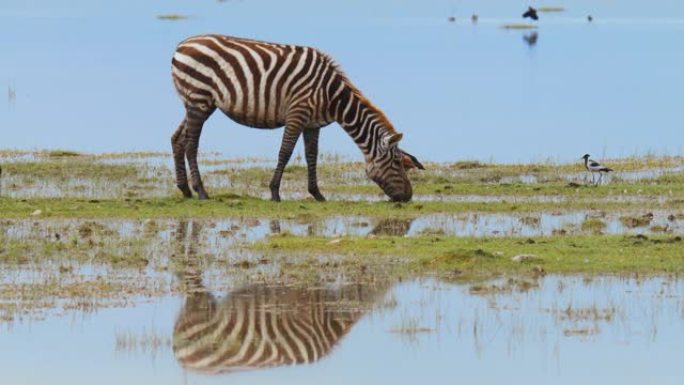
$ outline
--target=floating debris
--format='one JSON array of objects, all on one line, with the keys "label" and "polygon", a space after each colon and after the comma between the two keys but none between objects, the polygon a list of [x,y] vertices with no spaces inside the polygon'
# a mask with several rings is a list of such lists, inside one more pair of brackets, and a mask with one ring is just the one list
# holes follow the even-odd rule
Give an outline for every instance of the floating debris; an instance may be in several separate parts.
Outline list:
[{"label": "floating debris", "polygon": [[520,23],[514,23],[512,24],[505,24],[501,26],[501,28],[506,29],[522,30],[529,29],[536,29],[537,27],[536,25]]},{"label": "floating debris", "polygon": [[544,7],[540,7],[535,10],[538,12],[564,12],[565,10],[565,8],[560,6],[548,6]]},{"label": "floating debris", "polygon": [[189,17],[185,15],[177,14],[165,14],[157,16],[157,19],[164,20],[181,20],[188,19]]}]

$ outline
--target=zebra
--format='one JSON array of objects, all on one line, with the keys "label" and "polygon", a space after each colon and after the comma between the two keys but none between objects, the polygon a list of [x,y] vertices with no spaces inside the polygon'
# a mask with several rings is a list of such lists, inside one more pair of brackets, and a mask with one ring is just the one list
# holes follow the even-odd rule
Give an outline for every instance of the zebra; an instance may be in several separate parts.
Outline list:
[{"label": "zebra", "polygon": [[[273,284],[256,284],[236,289],[223,298],[217,298],[203,286],[197,255],[197,248],[202,225],[197,221],[187,222],[182,221],[176,230],[174,260],[177,275],[185,295],[185,302],[174,323],[172,348],[176,359],[184,368],[198,373],[215,374],[271,367],[313,363],[329,355],[335,347],[365,313],[369,306],[387,286],[382,283],[371,285],[354,284],[337,287],[326,287],[322,284],[312,288]],[[185,239],[190,228],[190,241]]]},{"label": "zebra", "polygon": [[197,193],[199,199],[207,199],[208,195],[203,186],[197,162],[197,152],[203,124],[217,108],[234,121],[253,128],[273,129],[285,126],[277,164],[269,185],[272,201],[280,201],[280,187],[282,175],[301,134],[304,139],[308,176],[308,191],[318,201],[326,201],[318,186],[316,169],[320,128],[334,122],[338,122],[352,138],[364,155],[367,175],[394,201],[409,201],[412,196],[412,186],[406,174],[407,167],[424,169],[415,157],[399,149],[398,144],[404,135],[396,131],[384,113],[367,99],[351,82],[336,63],[326,54],[312,47],[280,44],[221,35],[209,34],[191,37],[178,44],[172,59],[172,77],[174,85],[185,107],[185,116],[171,138],[177,185],[185,197],[192,197],[186,172],[186,157],[190,169],[192,189]]}]

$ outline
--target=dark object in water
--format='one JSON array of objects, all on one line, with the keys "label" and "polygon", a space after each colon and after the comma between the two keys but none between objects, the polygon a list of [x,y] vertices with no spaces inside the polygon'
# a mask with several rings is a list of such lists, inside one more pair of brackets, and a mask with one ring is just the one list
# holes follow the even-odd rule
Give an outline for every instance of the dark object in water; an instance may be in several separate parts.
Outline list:
[{"label": "dark object in water", "polygon": [[478,22],[478,18],[479,18],[477,14],[473,14],[471,17],[471,19],[472,23],[476,23]]},{"label": "dark object in water", "polygon": [[448,21],[451,22],[455,22],[456,18],[454,16],[450,16],[449,18],[448,16]]},{"label": "dark object in water", "polygon": [[524,18],[528,18],[528,17],[534,20],[538,20],[538,16],[537,11],[536,9],[530,6],[525,13],[522,14],[523,19]]},{"label": "dark object in water", "polygon": [[538,38],[538,33],[535,31],[531,33],[523,36],[523,40],[530,46],[532,46],[536,45]]},{"label": "dark object in water", "polygon": [[593,20],[593,17],[590,15],[587,16],[587,21],[590,22],[594,21]]}]

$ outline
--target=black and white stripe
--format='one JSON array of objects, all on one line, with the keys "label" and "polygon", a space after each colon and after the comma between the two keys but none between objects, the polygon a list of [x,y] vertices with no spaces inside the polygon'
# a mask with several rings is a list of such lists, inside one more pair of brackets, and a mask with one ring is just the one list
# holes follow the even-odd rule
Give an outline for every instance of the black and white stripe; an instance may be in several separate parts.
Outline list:
[{"label": "black and white stripe", "polygon": [[405,201],[411,200],[412,190],[403,163],[407,154],[398,149],[398,143],[403,134],[397,133],[382,111],[373,105],[348,79],[330,57],[314,48],[270,43],[218,35],[202,35],[187,39],[178,45],[172,61],[172,73],[174,84],[186,108],[186,115],[172,137],[177,184],[187,198],[192,195],[188,184],[185,163],[188,159],[193,188],[201,199],[207,198],[197,165],[197,150],[202,127],[207,118],[218,108],[235,121],[251,127],[269,129],[285,126],[277,166],[270,184],[272,200],[280,200],[279,189],[283,171],[290,158],[299,136],[303,134],[308,171],[308,190],[319,201],[325,200],[318,187],[316,173],[319,129],[333,122],[338,122],[357,144],[365,156],[367,174],[392,200]]},{"label": "black and white stripe", "polygon": [[342,290],[294,288],[289,286],[256,285],[230,293],[228,297],[219,300],[210,293],[197,291],[187,296],[186,303],[176,320],[173,336],[173,348],[175,357],[183,367],[197,372],[216,373],[289,365],[313,363],[328,355],[364,313],[358,305],[365,293],[362,287],[350,287]]},{"label": "black and white stripe", "polygon": [[375,299],[384,293],[388,284],[372,279],[373,285],[354,284],[327,286],[321,283],[312,288],[296,287],[289,285],[254,285],[232,291],[225,298],[218,298],[208,291],[202,282],[201,259],[198,252],[202,237],[202,223],[198,221],[180,221],[174,232],[172,262],[185,302],[175,321],[173,336],[173,348],[176,359],[187,369],[205,373],[217,373],[286,365],[313,363],[328,355],[353,326],[371,306]]}]

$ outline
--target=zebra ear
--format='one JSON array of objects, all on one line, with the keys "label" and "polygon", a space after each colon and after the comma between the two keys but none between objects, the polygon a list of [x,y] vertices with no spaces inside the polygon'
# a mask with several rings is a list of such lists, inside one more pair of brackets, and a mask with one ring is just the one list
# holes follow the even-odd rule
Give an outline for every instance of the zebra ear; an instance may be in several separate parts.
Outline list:
[{"label": "zebra ear", "polygon": [[392,135],[391,135],[388,140],[388,145],[392,145],[397,143],[403,138],[403,134],[401,133],[397,133]]},{"label": "zebra ear", "polygon": [[425,170],[424,166],[420,162],[416,157],[400,149],[400,150],[402,154],[402,162],[406,170],[413,169],[411,168],[416,168],[421,170]]}]

